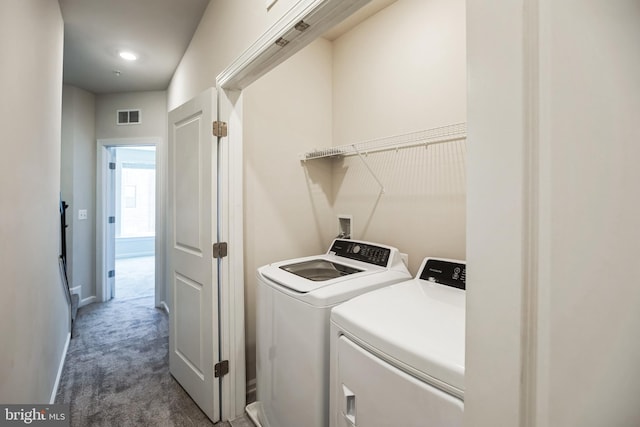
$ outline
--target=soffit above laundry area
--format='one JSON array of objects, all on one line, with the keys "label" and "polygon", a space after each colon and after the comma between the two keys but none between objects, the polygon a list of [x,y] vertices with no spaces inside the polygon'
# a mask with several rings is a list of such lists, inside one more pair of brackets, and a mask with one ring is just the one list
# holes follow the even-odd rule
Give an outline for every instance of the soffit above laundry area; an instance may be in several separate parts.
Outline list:
[{"label": "soffit above laundry area", "polygon": [[[59,0],[64,22],[64,83],[79,87],[94,93],[108,93],[155,90],[163,90],[168,87],[170,80],[192,37],[210,0]],[[134,61],[127,61],[119,57],[119,52],[125,50],[133,52],[139,57]]]},{"label": "soffit above laundry area", "polygon": [[371,0],[371,1],[347,18],[343,21],[332,28],[323,35],[324,38],[330,41],[334,41],[341,36],[356,26],[381,10],[396,2],[398,0]]}]

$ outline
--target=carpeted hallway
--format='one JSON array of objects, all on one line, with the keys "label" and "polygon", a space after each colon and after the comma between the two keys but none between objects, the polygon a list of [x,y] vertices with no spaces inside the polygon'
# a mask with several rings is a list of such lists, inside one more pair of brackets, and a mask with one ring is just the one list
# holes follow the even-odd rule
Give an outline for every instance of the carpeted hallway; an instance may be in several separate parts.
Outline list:
[{"label": "carpeted hallway", "polygon": [[[168,317],[164,311],[154,308],[153,281],[153,257],[150,262],[139,259],[124,265],[116,265],[119,277],[127,277],[127,267],[135,272],[128,277],[136,277],[126,286],[116,280],[116,298],[110,302],[93,304],[83,307],[79,310],[55,403],[70,403],[71,426],[83,427],[96,426],[214,426],[169,373],[168,362]],[[248,427],[252,425],[246,418],[231,422],[232,427]],[[228,427],[230,423],[217,423],[216,427]],[[151,287],[149,283],[149,272],[151,276]]]}]

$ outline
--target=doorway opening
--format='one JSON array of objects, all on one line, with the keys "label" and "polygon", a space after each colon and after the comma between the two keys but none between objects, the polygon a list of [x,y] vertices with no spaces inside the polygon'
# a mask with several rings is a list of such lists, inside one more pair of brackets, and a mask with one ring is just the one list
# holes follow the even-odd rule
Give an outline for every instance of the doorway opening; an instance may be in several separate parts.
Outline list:
[{"label": "doorway opening", "polygon": [[110,147],[112,161],[115,165],[115,184],[107,197],[114,203],[113,210],[115,214],[114,246],[115,264],[115,277],[112,298],[125,299],[155,296],[155,261],[156,153],[156,146],[140,145],[142,146],[120,146]]},{"label": "doorway opening", "polygon": [[163,277],[164,253],[157,248],[163,245],[164,217],[162,211],[162,190],[163,175],[161,142],[160,138],[132,138],[128,139],[102,139],[97,141],[96,241],[96,295],[101,302],[117,299],[151,297],[150,306],[164,307]]}]

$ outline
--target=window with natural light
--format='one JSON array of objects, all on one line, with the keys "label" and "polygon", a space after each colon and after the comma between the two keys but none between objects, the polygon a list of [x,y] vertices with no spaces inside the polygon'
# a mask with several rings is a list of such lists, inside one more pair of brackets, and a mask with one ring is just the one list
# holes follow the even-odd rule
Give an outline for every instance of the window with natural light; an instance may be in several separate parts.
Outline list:
[{"label": "window with natural light", "polygon": [[117,228],[116,237],[120,238],[143,237],[151,237],[155,235],[155,147],[118,148],[117,153],[119,192],[117,196],[117,204],[119,223]]}]

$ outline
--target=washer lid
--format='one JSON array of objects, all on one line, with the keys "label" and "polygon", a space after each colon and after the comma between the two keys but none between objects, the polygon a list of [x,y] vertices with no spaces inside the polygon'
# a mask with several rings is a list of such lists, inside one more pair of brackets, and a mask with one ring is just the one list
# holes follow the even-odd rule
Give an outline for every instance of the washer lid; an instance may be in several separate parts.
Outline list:
[{"label": "washer lid", "polygon": [[347,259],[329,254],[302,258],[274,263],[258,268],[258,274],[278,285],[298,293],[309,293],[321,288],[334,285],[345,281],[359,278],[373,274],[388,271],[386,268]]},{"label": "washer lid", "polygon": [[364,294],[333,308],[331,317],[332,321],[348,336],[382,358],[417,377],[457,396],[464,398],[465,291],[425,280],[414,279]]},{"label": "washer lid", "polygon": [[326,254],[312,256],[277,262],[260,267],[257,271],[258,278],[264,283],[297,298],[306,298],[307,302],[315,304],[334,305],[368,290],[409,279],[410,274],[403,262],[397,248],[363,241],[335,239]]},{"label": "washer lid", "polygon": [[324,281],[334,279],[363,271],[363,270],[325,259],[314,259],[306,261],[291,263],[292,264],[281,265],[279,268],[296,275],[313,281]]}]

